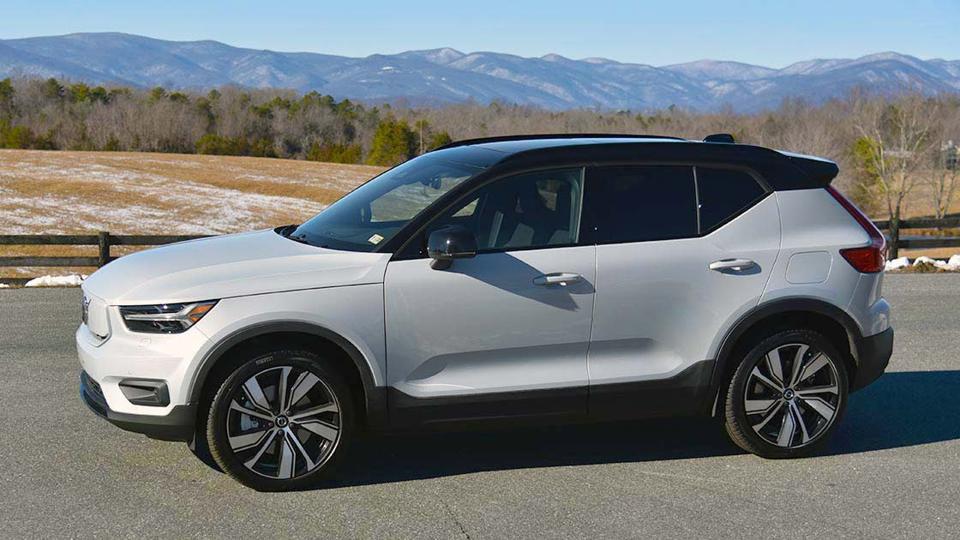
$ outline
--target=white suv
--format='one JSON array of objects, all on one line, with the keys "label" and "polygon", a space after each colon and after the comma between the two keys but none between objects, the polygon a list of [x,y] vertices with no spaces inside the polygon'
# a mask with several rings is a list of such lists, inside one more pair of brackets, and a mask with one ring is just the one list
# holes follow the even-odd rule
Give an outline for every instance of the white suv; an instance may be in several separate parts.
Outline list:
[{"label": "white suv", "polygon": [[92,410],[118,426],[160,438],[189,441],[240,482],[260,490],[297,489],[326,478],[361,430],[498,420],[550,422],[673,415],[715,415],[738,446],[764,457],[794,457],[812,452],[837,427],[850,392],[869,384],[885,370],[894,342],[887,303],[881,295],[884,237],[855,207],[829,186],[839,169],[829,161],[740,144],[720,135],[702,142],[660,137],[582,135],[510,137],[459,142],[423,155],[374,178],[302,225],[179,243],[123,257],[92,275],[83,285],[83,322],[76,335],[81,365],[81,395]]}]

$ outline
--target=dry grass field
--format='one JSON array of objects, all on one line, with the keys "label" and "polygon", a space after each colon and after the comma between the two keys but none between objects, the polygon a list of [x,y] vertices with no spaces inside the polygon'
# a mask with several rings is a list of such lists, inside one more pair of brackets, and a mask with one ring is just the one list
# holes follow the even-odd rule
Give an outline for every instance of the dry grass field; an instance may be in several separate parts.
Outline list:
[{"label": "dry grass field", "polygon": [[74,233],[103,230],[119,233],[166,234],[226,233],[297,222],[316,213],[348,191],[381,171],[379,167],[246,157],[136,153],[0,150],[0,230],[4,233]]},{"label": "dry grass field", "polygon": [[[377,167],[262,158],[143,153],[0,150],[0,234],[79,234],[105,230],[119,234],[221,234],[302,222],[345,193],[383,170]],[[68,255],[69,247],[49,247],[0,247],[0,253],[7,255]],[[0,269],[0,276],[26,276],[44,274],[61,274],[92,269]],[[74,248],[73,253],[94,255],[93,248]]]}]

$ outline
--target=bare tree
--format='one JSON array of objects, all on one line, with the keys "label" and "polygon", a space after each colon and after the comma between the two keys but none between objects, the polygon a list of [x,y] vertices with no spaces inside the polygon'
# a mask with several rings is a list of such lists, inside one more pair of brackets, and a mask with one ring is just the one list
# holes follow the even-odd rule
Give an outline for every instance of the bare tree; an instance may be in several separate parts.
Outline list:
[{"label": "bare tree", "polygon": [[[906,198],[918,184],[920,170],[929,162],[930,153],[939,141],[936,132],[940,102],[913,93],[891,102],[875,98],[856,97],[854,112],[855,128],[860,137],[856,144],[856,152],[866,173],[862,177],[871,182],[865,189],[877,191],[885,204],[890,223],[891,238],[897,239],[899,235],[899,228]],[[897,257],[898,248],[895,240],[891,248],[891,257]]]},{"label": "bare tree", "polygon": [[934,170],[929,176],[930,192],[936,218],[941,219],[948,213],[954,201],[958,185],[960,163],[958,163],[958,148],[955,141],[960,142],[960,108],[952,107],[942,117],[942,128],[938,152],[935,152]]}]

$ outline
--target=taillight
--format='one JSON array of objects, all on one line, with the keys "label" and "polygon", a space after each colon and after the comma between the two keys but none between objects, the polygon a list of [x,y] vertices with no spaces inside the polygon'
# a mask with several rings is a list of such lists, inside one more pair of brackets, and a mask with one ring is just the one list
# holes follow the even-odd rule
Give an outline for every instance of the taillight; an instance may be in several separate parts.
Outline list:
[{"label": "taillight", "polygon": [[868,217],[851,202],[831,186],[827,186],[826,190],[860,225],[869,236],[871,241],[869,246],[841,249],[840,254],[858,271],[864,273],[877,273],[884,269],[887,249],[885,237]]}]

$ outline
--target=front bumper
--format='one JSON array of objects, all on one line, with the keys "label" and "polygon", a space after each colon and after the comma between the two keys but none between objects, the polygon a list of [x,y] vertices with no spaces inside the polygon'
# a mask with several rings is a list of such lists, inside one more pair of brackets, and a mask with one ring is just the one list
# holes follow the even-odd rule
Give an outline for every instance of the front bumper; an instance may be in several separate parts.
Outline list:
[{"label": "front bumper", "polygon": [[861,338],[857,344],[857,370],[856,375],[851,385],[851,391],[859,390],[872,383],[884,373],[892,354],[894,338],[894,331],[892,327],[888,327],[885,331],[875,335]]},{"label": "front bumper", "polygon": [[145,434],[149,437],[162,440],[189,441],[193,438],[195,427],[196,409],[195,405],[178,405],[173,407],[168,414],[162,416],[121,413],[113,410],[108,406],[99,384],[91,378],[84,370],[80,372],[80,395],[82,400],[92,412],[124,430]]}]

